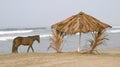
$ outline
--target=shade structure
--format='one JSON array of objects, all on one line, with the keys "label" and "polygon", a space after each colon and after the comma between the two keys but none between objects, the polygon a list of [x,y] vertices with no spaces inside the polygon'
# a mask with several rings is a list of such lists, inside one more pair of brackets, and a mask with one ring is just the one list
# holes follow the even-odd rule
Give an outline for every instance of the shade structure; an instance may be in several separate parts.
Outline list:
[{"label": "shade structure", "polygon": [[[61,39],[57,36],[61,36],[62,38],[64,37],[60,35],[66,34],[64,35],[70,35],[78,33],[82,33],[95,32],[99,32],[109,27],[111,28],[111,26],[105,23],[104,23],[97,19],[83,12],[81,12],[77,14],[67,18],[68,19],[66,19],[62,21],[52,25],[51,27],[54,31],[53,32],[59,35],[54,37],[55,39],[56,37],[56,41],[61,41],[58,39]],[[56,44],[58,43],[54,44],[55,48],[57,48],[58,52],[59,51],[61,44],[62,43]],[[81,35],[80,36],[81,38]]]},{"label": "shade structure", "polygon": [[74,34],[80,32],[86,33],[89,32],[98,31],[104,29],[108,27],[112,27],[111,26],[107,24],[102,22],[95,18],[89,15],[84,13],[85,12],[81,12],[68,18],[62,21],[52,25],[51,27],[59,31],[59,32],[63,32],[67,34]]}]

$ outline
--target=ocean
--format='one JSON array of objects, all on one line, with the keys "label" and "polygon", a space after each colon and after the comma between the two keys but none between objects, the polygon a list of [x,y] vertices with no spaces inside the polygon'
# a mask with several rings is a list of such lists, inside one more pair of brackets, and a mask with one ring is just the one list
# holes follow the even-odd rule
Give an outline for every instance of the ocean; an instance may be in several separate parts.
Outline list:
[{"label": "ocean", "polygon": [[[12,53],[13,38],[14,39],[16,37],[21,36],[26,37],[24,36],[40,35],[40,44],[39,42],[38,44],[36,40],[33,44],[34,51],[39,53],[40,52],[54,52],[56,51],[52,49],[52,48],[47,51],[48,45],[49,47],[51,40],[50,42],[50,38],[52,35],[51,29],[49,27],[45,28],[47,27],[39,27],[35,28],[14,28],[0,29],[0,54],[8,54]],[[108,36],[107,37],[109,40],[106,41],[104,45],[101,45],[97,47],[100,48],[105,48],[103,49],[108,48],[120,48],[120,26],[113,26],[113,28],[109,29],[108,28],[106,32]],[[78,46],[79,41],[79,37],[76,33],[76,35],[69,35],[65,36],[64,41],[62,44],[63,44],[62,47],[63,45],[62,51],[76,51]],[[86,48],[87,40],[91,38],[91,35],[88,33],[83,34],[82,32],[81,40],[80,43],[81,41],[80,49],[83,49],[85,46]],[[19,45],[18,52],[21,53],[26,53],[27,51],[28,46],[25,46],[21,45],[20,47]],[[30,51],[31,52],[32,52],[31,48]]]}]

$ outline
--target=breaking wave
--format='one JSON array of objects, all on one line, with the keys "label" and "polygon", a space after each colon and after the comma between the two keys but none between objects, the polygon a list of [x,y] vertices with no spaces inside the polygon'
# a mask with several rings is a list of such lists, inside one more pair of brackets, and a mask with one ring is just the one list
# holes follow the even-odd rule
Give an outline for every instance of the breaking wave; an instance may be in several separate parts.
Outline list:
[{"label": "breaking wave", "polygon": [[118,30],[107,30],[108,33],[120,33],[120,29],[116,29]]},{"label": "breaking wave", "polygon": [[8,34],[12,34],[23,33],[29,33],[33,31],[34,30],[17,30],[15,31],[0,31],[0,35]]},{"label": "breaking wave", "polygon": [[120,28],[120,26],[112,26],[112,28]]},{"label": "breaking wave", "polygon": [[[18,36],[2,36],[4,37],[0,37],[0,41],[5,41],[14,39],[14,38]],[[40,35],[40,38],[50,37],[52,35],[50,34],[42,34],[44,35]],[[23,37],[27,36],[31,36],[29,35],[22,35]]]}]

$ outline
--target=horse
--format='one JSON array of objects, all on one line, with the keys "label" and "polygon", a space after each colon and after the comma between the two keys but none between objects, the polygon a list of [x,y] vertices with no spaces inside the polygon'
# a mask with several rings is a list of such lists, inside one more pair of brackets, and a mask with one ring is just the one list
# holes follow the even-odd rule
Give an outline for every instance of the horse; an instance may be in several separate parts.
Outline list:
[{"label": "horse", "polygon": [[27,50],[27,52],[28,54],[30,47],[34,53],[34,50],[32,46],[33,42],[36,41],[39,43],[40,43],[40,36],[38,35],[33,35],[35,36],[22,37],[18,37],[14,38],[13,43],[12,49],[12,53],[18,53],[18,48],[20,45],[29,46]]}]

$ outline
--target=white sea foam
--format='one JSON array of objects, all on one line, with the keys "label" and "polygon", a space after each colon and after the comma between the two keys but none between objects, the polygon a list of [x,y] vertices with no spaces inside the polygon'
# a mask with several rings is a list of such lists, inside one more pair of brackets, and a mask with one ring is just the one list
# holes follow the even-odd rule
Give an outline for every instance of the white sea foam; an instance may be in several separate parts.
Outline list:
[{"label": "white sea foam", "polygon": [[[5,41],[14,39],[14,38],[18,36],[2,36],[1,38],[0,36],[0,41]],[[41,37],[39,38],[43,38],[53,36],[50,34],[44,34],[39,36]],[[22,37],[29,36],[31,35],[22,35]]]},{"label": "white sea foam", "polygon": [[[21,34],[21,33],[30,33],[33,32],[33,30],[0,31],[0,41],[7,41],[7,40],[11,40],[14,39],[15,37],[17,37],[17,36],[22,36],[25,37],[25,36],[30,36],[35,34]],[[108,28],[107,33],[120,33],[120,29],[111,29],[109,30]],[[45,34],[40,34],[40,38],[46,38],[46,37],[51,37],[52,36],[52,34],[45,33]],[[9,36],[7,36],[3,34],[10,34]],[[18,35],[18,33],[20,34]],[[38,34],[37,32],[36,34]],[[15,35],[13,35],[14,33]],[[78,33],[77,34],[78,35]],[[118,28],[118,27],[117,27]],[[11,35],[12,34],[12,35]],[[1,36],[2,35],[2,36]]]},{"label": "white sea foam", "polygon": [[[116,29],[118,30],[108,30],[105,32],[110,33],[120,33],[120,29]],[[78,35],[79,35],[79,33],[75,34]]]},{"label": "white sea foam", "polygon": [[112,28],[120,28],[120,26],[112,26]]},{"label": "white sea foam", "polygon": [[0,31],[0,35],[8,34],[12,34],[23,33],[29,33],[33,31],[34,30],[17,30],[15,31]]},{"label": "white sea foam", "polygon": [[116,30],[107,30],[108,33],[120,33],[120,30],[118,29]]},{"label": "white sea foam", "polygon": [[43,34],[45,35],[40,35],[41,38],[53,36],[50,34]]},{"label": "white sea foam", "polygon": [[8,36],[6,37],[0,37],[0,41],[5,41],[10,40],[15,38],[17,36]]}]

